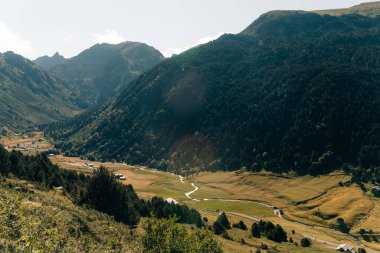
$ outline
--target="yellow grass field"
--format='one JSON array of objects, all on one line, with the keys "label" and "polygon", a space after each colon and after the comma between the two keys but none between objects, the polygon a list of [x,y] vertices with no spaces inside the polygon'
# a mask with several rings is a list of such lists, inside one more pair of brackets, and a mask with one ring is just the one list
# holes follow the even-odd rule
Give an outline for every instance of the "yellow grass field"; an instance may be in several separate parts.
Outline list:
[{"label": "yellow grass field", "polygon": [[53,147],[44,137],[44,133],[39,131],[25,134],[17,134],[9,132],[8,136],[2,136],[0,143],[8,150],[15,150],[20,151],[28,155],[34,155],[41,152],[45,152],[52,149]]},{"label": "yellow grass field", "polygon": [[[209,219],[209,225],[216,219],[220,211],[225,211],[232,222],[242,220],[250,227],[255,220],[261,219],[280,224],[290,234],[293,229],[297,232],[292,236],[294,240],[299,241],[303,236],[307,236],[318,239],[319,241],[314,240],[312,249],[303,249],[292,244],[277,244],[266,240],[249,238],[249,232],[233,229],[228,232],[233,240],[220,239],[226,252],[253,252],[264,242],[273,249],[275,248],[280,252],[333,252],[337,244],[348,243],[358,248],[359,246],[352,238],[336,230],[329,228],[330,222],[323,220],[318,220],[316,215],[308,215],[307,210],[312,213],[315,207],[320,205],[320,211],[329,214],[335,211],[339,217],[343,217],[346,221],[358,222],[367,217],[372,201],[370,197],[365,197],[360,189],[356,186],[346,187],[339,187],[339,182],[349,181],[350,177],[340,172],[318,177],[305,176],[301,177],[293,177],[277,175],[268,172],[239,174],[234,172],[202,173],[196,176],[185,178],[183,183],[173,174],[136,166],[130,166],[118,163],[103,163],[86,161],[78,158],[65,157],[58,155],[50,159],[62,168],[73,169],[86,173],[90,173],[94,170],[85,164],[92,164],[95,168],[102,165],[117,173],[123,174],[127,179],[123,183],[132,185],[140,197],[145,198],[155,196],[166,198],[172,198],[179,202],[199,210],[201,214]],[[253,201],[262,202],[273,205],[284,210],[284,215],[288,220],[277,217],[274,213],[272,208]],[[184,193],[192,190],[191,181],[200,189],[190,196],[203,201],[194,201],[187,198]],[[376,249],[376,245],[365,242],[369,246]],[[242,199],[244,201],[226,201],[226,200]],[[376,252],[368,248],[366,252]],[[299,221],[308,225],[305,225],[291,220]],[[243,238],[246,244],[240,243]],[[302,204],[296,203],[309,200]]]},{"label": "yellow grass field", "polygon": [[328,175],[316,177],[308,176],[299,177],[283,176],[267,172],[251,173],[245,172],[241,174],[233,172],[217,173],[202,172],[192,180],[202,189],[193,196],[197,198],[214,198],[212,197],[257,200],[268,203],[280,208],[286,207],[291,204],[292,205],[297,202],[316,197],[337,186],[340,181],[345,182],[350,180],[350,177],[340,172],[332,173]]},{"label": "yellow grass field", "polygon": [[[351,177],[341,172],[336,172],[319,177],[305,176],[300,177],[288,175],[280,175],[267,172],[254,173],[244,172],[220,172],[214,173],[204,172],[185,178],[182,183],[178,176],[168,173],[142,167],[110,162],[103,163],[84,160],[76,157],[67,157],[60,155],[49,157],[53,163],[63,168],[89,174],[95,169],[102,165],[116,173],[122,174],[127,178],[123,183],[132,185],[141,198],[149,198],[153,196],[158,196],[164,198],[171,198],[198,210],[201,214],[209,219],[209,224],[215,221],[220,211],[225,211],[232,223],[242,220],[250,227],[253,222],[262,219],[281,225],[294,240],[298,242],[305,236],[312,238],[313,243],[312,248],[304,249],[289,243],[278,244],[262,238],[258,239],[250,238],[249,232],[236,229],[229,230],[229,234],[232,240],[228,240],[218,237],[223,245],[225,252],[254,252],[263,243],[267,244],[272,251],[283,252],[335,252],[336,245],[343,243],[349,243],[357,248],[361,246],[351,237],[331,228],[339,217],[343,218],[348,224],[353,226],[351,234],[360,238],[361,242],[370,247],[366,252],[377,252],[380,248],[380,244],[371,238],[378,238],[380,234],[380,200],[376,199],[369,193],[365,193],[355,185],[340,187],[339,182],[349,182]],[[358,232],[361,228],[373,233],[367,242]],[[184,194],[193,190],[192,182],[200,188],[190,196],[201,201],[195,201],[190,199]],[[284,211],[283,218],[278,217],[274,212],[273,208],[264,204],[272,205]],[[25,139],[15,138],[13,144]],[[323,220],[317,213],[322,214]]]}]

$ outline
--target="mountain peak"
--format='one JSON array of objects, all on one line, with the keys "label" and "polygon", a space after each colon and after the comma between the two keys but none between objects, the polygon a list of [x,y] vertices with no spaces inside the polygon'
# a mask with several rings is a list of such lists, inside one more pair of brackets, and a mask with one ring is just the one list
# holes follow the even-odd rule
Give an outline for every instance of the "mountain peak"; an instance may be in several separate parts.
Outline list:
[{"label": "mountain peak", "polygon": [[66,62],[67,59],[65,58],[57,52],[55,54],[50,57],[46,55],[38,58],[34,60],[35,63],[40,66],[46,69],[50,69],[56,66],[65,62]]}]

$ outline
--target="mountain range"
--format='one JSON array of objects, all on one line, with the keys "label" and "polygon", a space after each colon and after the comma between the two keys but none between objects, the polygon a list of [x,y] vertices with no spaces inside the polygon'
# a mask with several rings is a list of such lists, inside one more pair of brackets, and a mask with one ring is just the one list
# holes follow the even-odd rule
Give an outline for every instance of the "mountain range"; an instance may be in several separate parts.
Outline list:
[{"label": "mountain range", "polygon": [[75,105],[76,95],[65,86],[63,81],[53,74],[41,68],[29,60],[12,52],[7,52],[0,55],[0,121],[2,125],[8,125],[16,128],[33,124],[36,125],[64,119],[69,116],[72,116],[80,110]]},{"label": "mountain range", "polygon": [[114,159],[134,164],[144,164],[181,173],[187,170],[232,170],[244,167],[253,170],[267,169],[275,171],[295,170],[299,173],[319,174],[331,171],[346,163],[368,167],[380,165],[380,49],[380,16],[365,10],[374,9],[373,5],[363,6],[344,11],[348,15],[339,15],[337,10],[331,11],[335,14],[295,11],[275,11],[264,14],[239,34],[227,34],[214,41],[192,49],[166,60],[144,73],[106,105],[88,112],[70,121],[49,127],[49,134],[56,142],[56,146],[69,155],[84,155],[100,159]]},{"label": "mountain range", "polygon": [[126,87],[130,81],[137,77],[143,72],[163,60],[163,56],[157,50],[144,44],[135,42],[126,42],[118,45],[102,44],[96,45],[86,50],[77,56],[67,59],[57,53],[51,57],[47,56],[39,57],[34,62],[12,52],[7,52],[0,55],[0,124],[20,129],[30,126],[50,123],[71,117],[90,107],[99,105],[111,98],[120,90]]},{"label": "mountain range", "polygon": [[164,58],[158,50],[143,43],[133,42],[125,42],[120,44],[114,45],[104,43],[95,45],[76,56],[66,60],[62,63],[51,68],[51,71],[67,82],[67,87],[78,95],[78,100],[82,108],[86,108],[98,105],[113,97],[131,81],[163,60]]},{"label": "mountain range", "polygon": [[35,63],[41,67],[48,70],[58,65],[65,63],[68,60],[65,58],[57,52],[54,55],[50,57],[45,55],[46,56],[39,57],[33,61],[35,62]]}]

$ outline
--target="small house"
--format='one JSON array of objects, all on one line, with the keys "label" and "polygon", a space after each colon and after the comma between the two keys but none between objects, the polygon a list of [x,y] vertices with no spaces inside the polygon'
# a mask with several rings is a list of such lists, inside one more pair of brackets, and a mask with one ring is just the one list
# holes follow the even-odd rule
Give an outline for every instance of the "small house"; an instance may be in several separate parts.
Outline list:
[{"label": "small house", "polygon": [[342,252],[357,253],[356,249],[351,245],[347,244],[341,244],[335,249],[338,251]]}]

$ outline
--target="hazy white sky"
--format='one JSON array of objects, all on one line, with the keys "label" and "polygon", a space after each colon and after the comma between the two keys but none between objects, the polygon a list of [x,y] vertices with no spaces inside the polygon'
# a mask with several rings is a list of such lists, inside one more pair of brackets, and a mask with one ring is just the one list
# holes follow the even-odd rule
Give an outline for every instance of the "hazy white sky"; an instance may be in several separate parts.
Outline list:
[{"label": "hazy white sky", "polygon": [[273,9],[295,9],[310,10],[348,7],[362,2],[365,0],[32,0],[2,0],[0,6],[0,52],[11,50],[32,59],[42,55],[51,55],[57,51],[67,57],[74,56],[92,45],[100,42],[117,43],[124,41],[137,41],[144,42],[159,49],[166,56],[180,52],[198,44],[206,42],[219,36],[224,33],[237,33],[241,31],[252,22],[261,14]]}]

